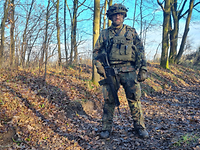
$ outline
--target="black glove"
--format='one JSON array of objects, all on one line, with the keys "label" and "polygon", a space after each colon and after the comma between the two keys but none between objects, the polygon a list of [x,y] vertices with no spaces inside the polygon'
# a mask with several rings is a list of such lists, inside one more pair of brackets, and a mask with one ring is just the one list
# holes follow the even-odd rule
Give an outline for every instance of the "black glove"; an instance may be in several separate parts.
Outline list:
[{"label": "black glove", "polygon": [[137,79],[139,82],[143,82],[146,78],[147,80],[147,71],[146,67],[141,67],[139,70],[138,77],[137,75]]},{"label": "black glove", "polygon": [[100,62],[97,62],[96,64],[97,72],[100,76],[104,77],[105,72],[104,68]]}]

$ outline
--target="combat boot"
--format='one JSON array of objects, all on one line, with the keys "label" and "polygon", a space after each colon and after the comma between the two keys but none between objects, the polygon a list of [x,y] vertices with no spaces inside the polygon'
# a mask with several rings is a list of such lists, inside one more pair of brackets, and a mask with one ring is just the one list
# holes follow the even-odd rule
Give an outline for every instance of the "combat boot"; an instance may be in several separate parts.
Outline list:
[{"label": "combat boot", "polygon": [[140,138],[149,138],[149,135],[147,131],[145,130],[147,129],[139,128],[135,130],[137,134],[138,134]]},{"label": "combat boot", "polygon": [[103,139],[109,138],[110,134],[111,133],[107,130],[105,130],[100,133],[100,137]]}]

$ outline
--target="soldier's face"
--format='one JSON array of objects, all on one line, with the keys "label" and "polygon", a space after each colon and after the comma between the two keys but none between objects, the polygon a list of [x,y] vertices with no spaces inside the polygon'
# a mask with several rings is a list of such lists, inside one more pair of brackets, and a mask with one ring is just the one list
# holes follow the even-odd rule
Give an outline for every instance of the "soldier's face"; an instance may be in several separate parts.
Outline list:
[{"label": "soldier's face", "polygon": [[124,17],[123,13],[118,13],[113,15],[112,16],[112,24],[115,26],[121,26],[122,25],[124,21]]}]

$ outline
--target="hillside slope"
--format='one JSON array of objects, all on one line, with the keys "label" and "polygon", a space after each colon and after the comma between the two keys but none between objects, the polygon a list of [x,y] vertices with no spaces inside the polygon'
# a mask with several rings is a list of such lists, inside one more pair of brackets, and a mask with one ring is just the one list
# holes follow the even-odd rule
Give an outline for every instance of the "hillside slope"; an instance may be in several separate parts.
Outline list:
[{"label": "hillside slope", "polygon": [[115,111],[112,133],[110,139],[100,139],[99,134],[101,130],[101,122],[103,99],[100,86],[96,87],[91,83],[91,67],[64,68],[60,69],[52,68],[48,68],[46,82],[42,77],[38,75],[38,70],[25,70],[21,69],[15,70],[0,70],[0,149],[67,149],[134,149],[196,149],[200,148],[200,70],[185,67],[180,65],[174,66],[170,66],[170,70],[161,69],[158,64],[149,64],[148,68],[149,74],[149,78],[141,84],[143,93],[141,98],[147,129],[150,135],[150,139],[144,140],[138,138],[134,131],[132,120],[123,90],[121,87],[118,94],[121,104],[120,106],[121,116]]}]

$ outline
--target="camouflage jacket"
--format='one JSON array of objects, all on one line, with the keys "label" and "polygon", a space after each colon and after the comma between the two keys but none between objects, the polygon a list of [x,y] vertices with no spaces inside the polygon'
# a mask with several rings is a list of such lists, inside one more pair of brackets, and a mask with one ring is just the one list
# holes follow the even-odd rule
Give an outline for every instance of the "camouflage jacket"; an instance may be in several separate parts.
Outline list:
[{"label": "camouflage jacket", "polygon": [[[112,25],[107,29],[102,30],[98,39],[96,42],[93,52],[93,59],[95,65],[97,65],[97,63],[100,63],[96,60],[94,60],[94,58],[98,56],[98,54],[105,52],[105,47],[107,44],[105,43],[115,36],[118,31],[121,30],[118,36],[123,36],[128,33],[129,35],[130,33],[133,38],[133,45],[136,46],[137,50],[137,64],[135,64],[134,68],[137,69],[139,67],[143,67],[141,68],[146,69],[146,60],[144,52],[144,48],[142,43],[135,29],[130,27],[130,26],[124,24],[123,26],[118,29],[117,29],[113,26]],[[121,63],[119,60],[117,63]],[[108,44],[109,46],[109,41]]]}]

